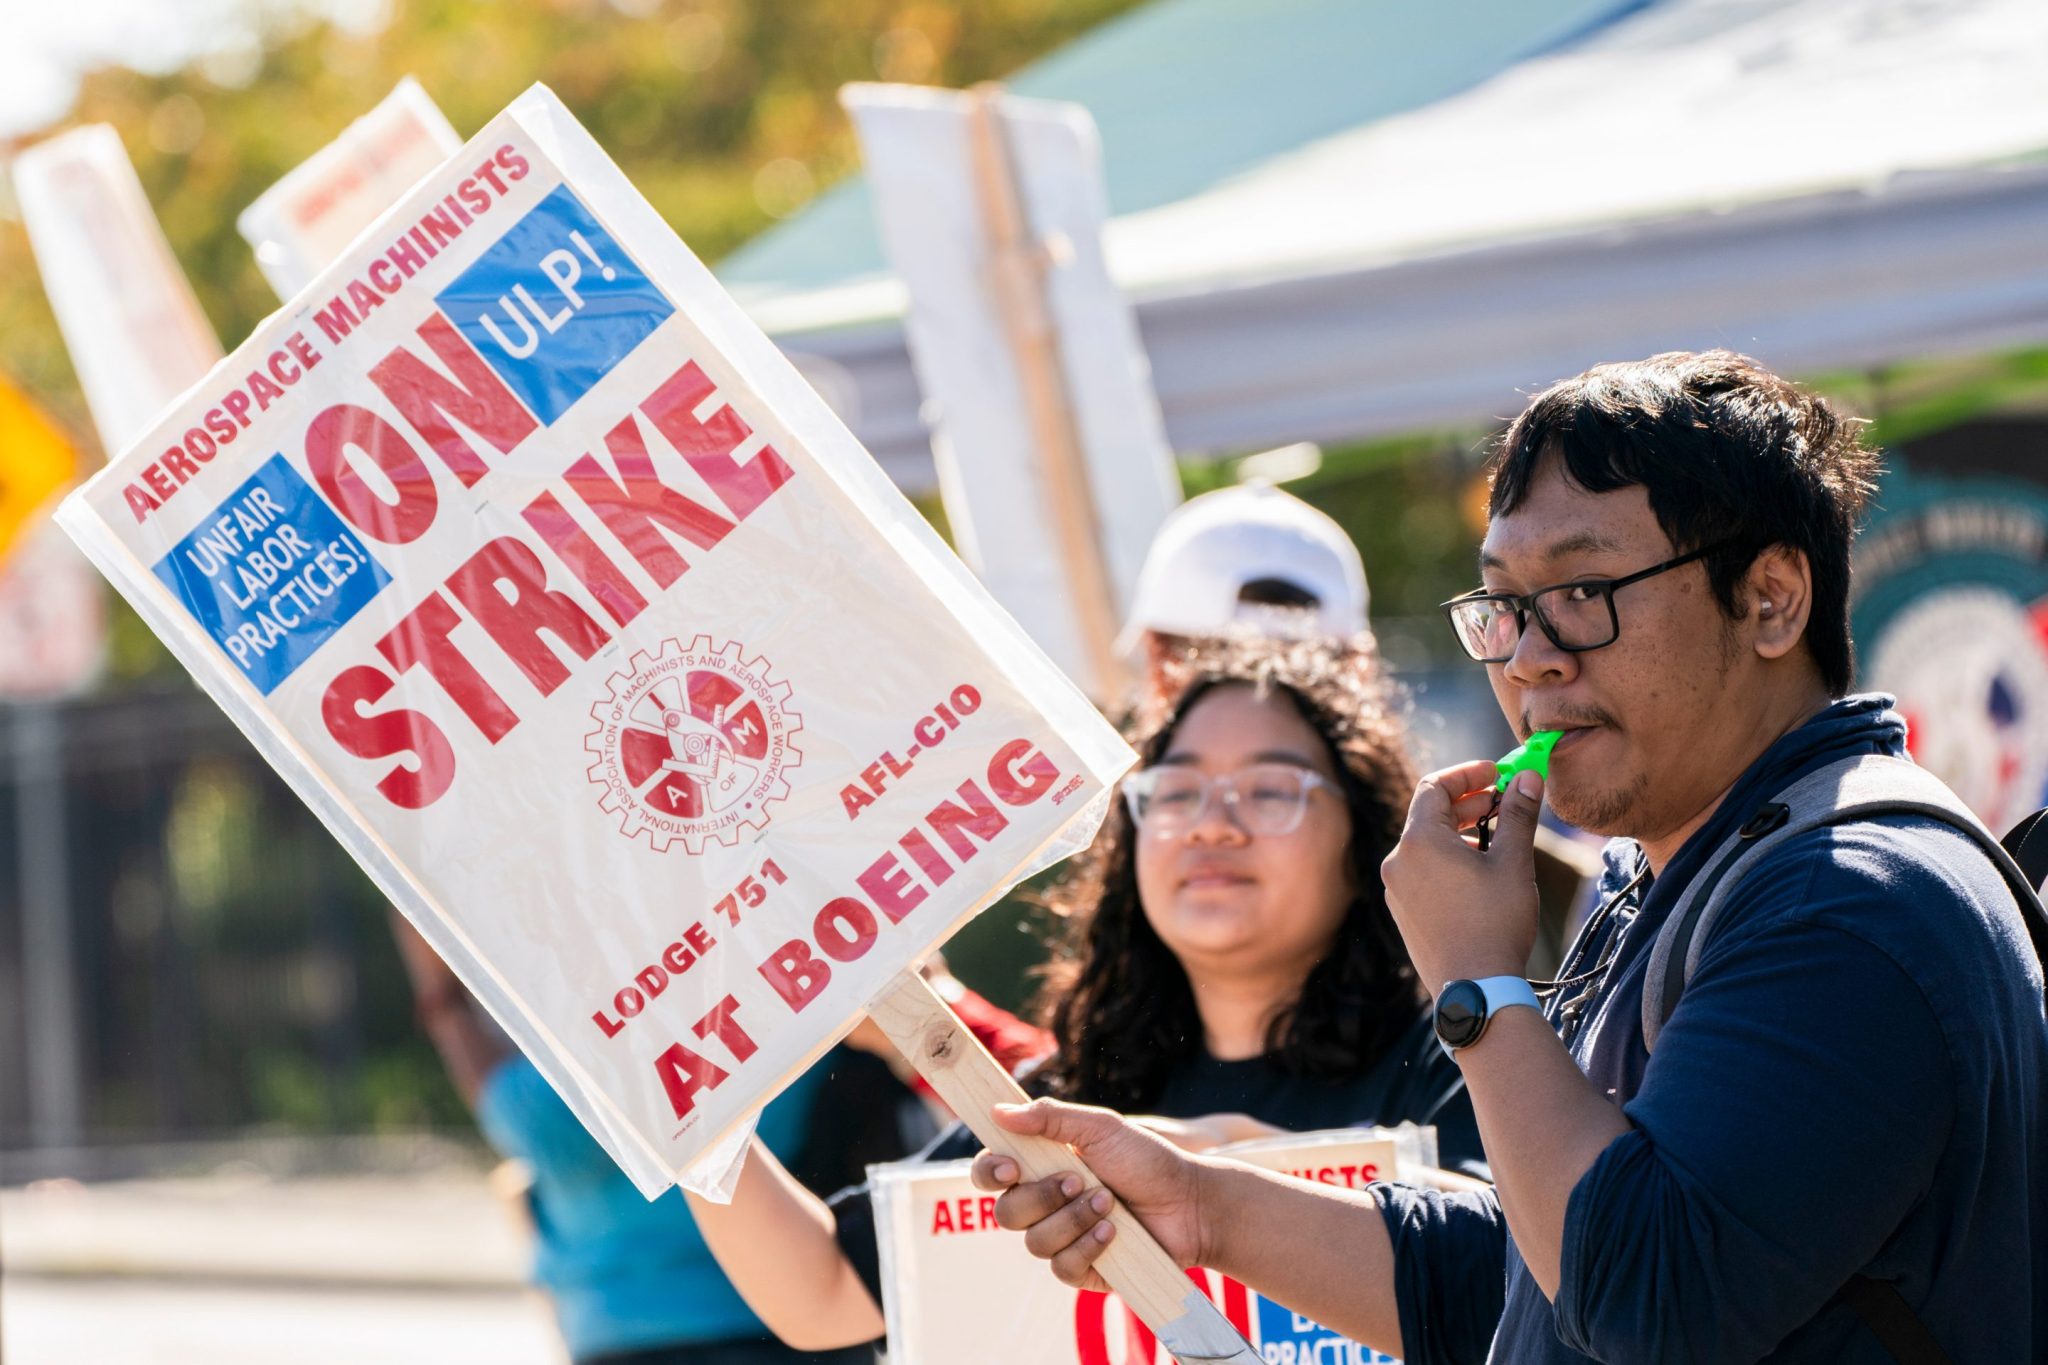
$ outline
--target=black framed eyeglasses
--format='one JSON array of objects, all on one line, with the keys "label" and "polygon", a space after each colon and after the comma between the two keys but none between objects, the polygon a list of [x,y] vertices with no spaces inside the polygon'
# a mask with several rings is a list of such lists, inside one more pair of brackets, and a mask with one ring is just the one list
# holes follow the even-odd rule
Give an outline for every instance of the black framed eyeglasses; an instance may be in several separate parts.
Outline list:
[{"label": "black framed eyeglasses", "polygon": [[1733,541],[1719,541],[1620,578],[1601,580],[1581,580],[1549,586],[1524,595],[1480,590],[1441,604],[1462,647],[1472,659],[1484,663],[1508,663],[1520,643],[1528,618],[1532,613],[1546,637],[1561,651],[1576,653],[1603,648],[1618,639],[1619,623],[1613,595],[1619,589],[1695,561],[1732,545]]}]

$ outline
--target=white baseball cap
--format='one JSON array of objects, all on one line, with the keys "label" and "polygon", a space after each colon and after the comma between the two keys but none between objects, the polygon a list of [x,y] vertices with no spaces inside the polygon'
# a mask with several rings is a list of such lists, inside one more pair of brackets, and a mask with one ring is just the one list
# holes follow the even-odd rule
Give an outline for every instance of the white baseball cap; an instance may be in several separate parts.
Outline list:
[{"label": "white baseball cap", "polygon": [[[1141,569],[1133,606],[1117,645],[1123,653],[1133,652],[1145,630],[1185,635],[1218,635],[1246,629],[1274,635],[1350,637],[1367,629],[1368,591],[1362,560],[1353,542],[1333,519],[1299,499],[1261,480],[1196,496],[1173,511],[1156,534]],[[1313,599],[1313,604],[1290,610],[1245,600],[1245,587],[1265,583],[1283,584]]]}]

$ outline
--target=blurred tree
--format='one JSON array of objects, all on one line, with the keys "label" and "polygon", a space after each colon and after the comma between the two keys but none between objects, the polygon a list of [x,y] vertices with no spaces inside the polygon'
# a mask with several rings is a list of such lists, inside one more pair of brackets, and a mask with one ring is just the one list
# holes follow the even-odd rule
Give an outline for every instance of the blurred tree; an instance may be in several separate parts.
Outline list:
[{"label": "blurred tree", "polygon": [[[1003,76],[1132,4],[1134,0],[396,0],[381,27],[358,32],[266,0],[247,0],[254,46],[230,48],[165,76],[108,68],[86,78],[70,122],[106,122],[118,129],[168,237],[224,344],[231,349],[277,304],[233,222],[241,209],[411,73],[467,137],[535,80],[551,85],[696,252],[712,262],[856,167],[859,154],[835,93],[845,82],[876,78],[955,86]],[[0,180],[0,368],[36,395],[92,451],[91,425],[20,224]],[[159,671],[169,660],[125,610],[117,609],[112,667],[117,678]]]}]

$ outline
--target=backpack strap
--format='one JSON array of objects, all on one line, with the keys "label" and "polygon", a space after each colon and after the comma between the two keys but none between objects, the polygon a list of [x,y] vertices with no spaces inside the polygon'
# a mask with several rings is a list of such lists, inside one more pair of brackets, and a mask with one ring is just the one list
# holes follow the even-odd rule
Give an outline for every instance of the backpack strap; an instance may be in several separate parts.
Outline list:
[{"label": "backpack strap", "polygon": [[1851,1278],[1835,1296],[1852,1309],[1893,1359],[1901,1365],[1951,1365],[1950,1359],[1895,1285],[1860,1275]]},{"label": "backpack strap", "polygon": [[[1645,983],[1642,1023],[1646,1047],[1651,1049],[1695,969],[1713,923],[1741,878],[1781,843],[1813,830],[1849,821],[1903,814],[1935,819],[1969,836],[1998,868],[2018,904],[2037,954],[2048,968],[2048,915],[2038,891],[2048,870],[2048,810],[2039,811],[2012,831],[2002,844],[1940,780],[1907,759],[1868,754],[1839,761],[1810,773],[1767,802],[1709,858],[1706,870],[1688,885],[1658,934]],[[1850,1307],[1891,1357],[1902,1365],[1949,1365],[1949,1358],[1895,1285],[1857,1275],[1840,1288],[1835,1298]]]},{"label": "backpack strap", "polygon": [[[1847,821],[1912,814],[1944,823],[1969,836],[2001,872],[2018,905],[2039,957],[2048,965],[2048,914],[2030,877],[1974,814],[1936,776],[1907,759],[1881,755],[1862,755],[1843,759],[1807,774],[1760,807],[1752,819],[1708,858],[1706,870],[1685,887],[1653,944],[1643,996],[1642,1023],[1645,1045],[1651,1051],[1695,970],[1714,923],[1744,875],[1783,842],[1814,830]],[[2048,821],[2034,821],[2013,833],[2048,862]]]},{"label": "backpack strap", "polygon": [[2038,890],[2048,878],[2048,819],[2048,807],[2034,812],[2012,828],[2001,840],[2001,844],[2021,870],[2030,884]]}]

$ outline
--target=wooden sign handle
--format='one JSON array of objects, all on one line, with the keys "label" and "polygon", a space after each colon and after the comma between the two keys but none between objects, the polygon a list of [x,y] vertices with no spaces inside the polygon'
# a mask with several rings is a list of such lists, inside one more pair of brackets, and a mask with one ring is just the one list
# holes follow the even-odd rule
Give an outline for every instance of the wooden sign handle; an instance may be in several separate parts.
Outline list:
[{"label": "wooden sign handle", "polygon": [[[921,975],[912,969],[899,975],[868,1005],[869,1013],[902,1054],[989,1149],[1016,1160],[1026,1179],[1040,1179],[1068,1171],[1079,1173],[1091,1188],[1101,1184],[1071,1148],[1048,1139],[1016,1135],[994,1125],[990,1110],[995,1103],[1024,1103],[1028,1098]],[[1095,1267],[1181,1365],[1262,1365],[1253,1348],[1119,1201],[1109,1216],[1118,1232]]]}]

